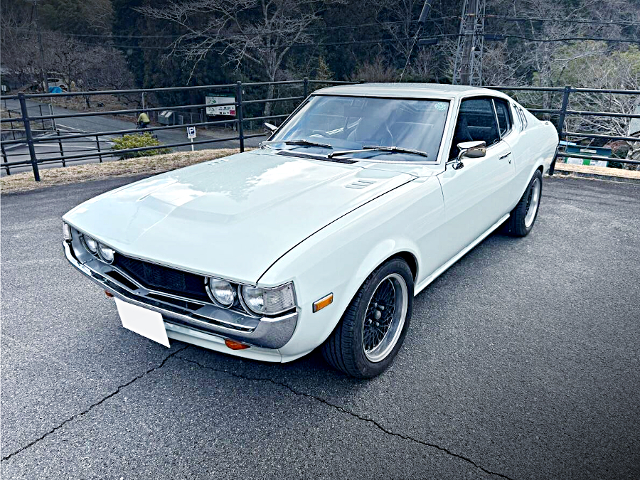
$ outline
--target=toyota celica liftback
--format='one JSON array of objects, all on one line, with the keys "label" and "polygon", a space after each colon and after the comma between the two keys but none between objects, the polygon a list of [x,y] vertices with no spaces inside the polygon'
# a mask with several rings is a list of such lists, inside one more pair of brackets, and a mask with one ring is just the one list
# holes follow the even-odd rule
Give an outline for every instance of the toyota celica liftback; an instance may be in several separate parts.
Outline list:
[{"label": "toyota celica liftback", "polygon": [[259,149],[209,161],[130,184],[85,202],[64,215],[64,249],[69,262],[114,297],[123,326],[169,346],[169,337],[220,352],[263,361],[290,362],[320,347],[328,363],[354,377],[372,377],[386,370],[399,350],[410,325],[413,297],[500,225],[512,236],[525,236],[532,230],[539,208],[543,175],[551,163],[559,140],[553,125],[540,121],[505,94],[484,89],[457,86],[417,84],[366,84],[325,88],[314,93],[277,129]]}]

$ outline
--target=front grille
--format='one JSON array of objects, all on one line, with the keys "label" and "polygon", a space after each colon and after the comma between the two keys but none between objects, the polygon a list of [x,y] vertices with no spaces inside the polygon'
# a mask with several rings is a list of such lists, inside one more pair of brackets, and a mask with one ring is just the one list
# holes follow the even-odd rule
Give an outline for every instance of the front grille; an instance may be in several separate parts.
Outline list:
[{"label": "front grille", "polygon": [[114,262],[114,266],[118,267],[127,273],[146,287],[160,291],[205,301],[211,302],[205,290],[205,277],[203,276],[185,272],[116,254]]}]

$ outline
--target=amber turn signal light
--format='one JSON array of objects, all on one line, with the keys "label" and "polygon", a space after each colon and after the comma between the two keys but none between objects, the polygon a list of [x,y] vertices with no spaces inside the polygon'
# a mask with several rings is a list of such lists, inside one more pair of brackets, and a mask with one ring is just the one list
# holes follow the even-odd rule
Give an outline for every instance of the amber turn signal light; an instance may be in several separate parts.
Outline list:
[{"label": "amber turn signal light", "polygon": [[313,312],[315,313],[331,304],[333,301],[333,293],[331,293],[313,303]]},{"label": "amber turn signal light", "polygon": [[114,297],[114,295],[108,291],[106,289],[105,292],[106,297],[110,298]]},{"label": "amber turn signal light", "polygon": [[230,339],[225,339],[225,345],[229,348],[233,350],[237,350],[246,349],[250,346]]}]

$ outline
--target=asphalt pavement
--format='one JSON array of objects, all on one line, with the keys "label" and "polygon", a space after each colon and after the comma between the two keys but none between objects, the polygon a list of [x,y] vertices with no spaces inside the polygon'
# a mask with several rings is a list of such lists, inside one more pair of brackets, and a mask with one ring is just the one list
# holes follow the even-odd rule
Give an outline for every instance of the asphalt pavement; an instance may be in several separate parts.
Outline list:
[{"label": "asphalt pavement", "polygon": [[390,370],[374,380],[355,381],[327,367],[317,353],[290,364],[267,364],[238,359],[174,341],[170,350],[122,328],[113,301],[66,263],[61,250],[61,214],[81,202],[132,179],[107,180],[2,196],[2,406],[2,479],[84,478],[383,478],[640,479],[640,186],[633,184],[546,178],[537,225],[527,238],[514,239],[495,234],[480,244],[416,298],[412,323],[405,344]]}]

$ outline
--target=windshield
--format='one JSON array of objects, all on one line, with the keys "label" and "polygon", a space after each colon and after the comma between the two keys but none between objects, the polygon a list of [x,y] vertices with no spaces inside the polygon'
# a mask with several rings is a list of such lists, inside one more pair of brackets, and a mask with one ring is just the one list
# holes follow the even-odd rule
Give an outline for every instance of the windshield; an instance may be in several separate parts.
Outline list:
[{"label": "windshield", "polygon": [[[296,149],[307,149],[312,153],[328,154],[333,150],[367,150],[356,152],[349,152],[347,157],[392,161],[426,161],[436,161],[443,133],[450,102],[441,100],[414,100],[358,97],[322,96],[312,96],[309,100],[282,128],[268,143],[278,148]],[[389,149],[371,149],[376,146],[383,147],[397,147],[397,150]],[[405,150],[414,150],[420,153],[412,153]]]}]

